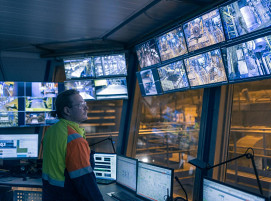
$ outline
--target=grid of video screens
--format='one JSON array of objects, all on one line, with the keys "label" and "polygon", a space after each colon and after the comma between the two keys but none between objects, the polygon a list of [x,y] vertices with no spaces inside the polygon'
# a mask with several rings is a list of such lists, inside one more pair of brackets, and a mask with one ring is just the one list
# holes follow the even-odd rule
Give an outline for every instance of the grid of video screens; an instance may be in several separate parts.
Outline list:
[{"label": "grid of video screens", "polygon": [[125,54],[111,54],[113,55],[96,56],[92,56],[85,58],[64,59],[64,63],[66,78],[67,80],[76,79],[85,79],[102,77],[121,76],[126,76],[127,72]]},{"label": "grid of video screens", "polygon": [[[192,88],[199,88],[216,86],[225,84],[271,77],[271,60],[270,56],[271,46],[271,28],[271,10],[269,1],[238,0],[226,2],[218,7],[218,8],[202,14],[156,37],[138,45],[135,47],[141,71],[137,72],[137,76],[142,95],[145,96],[158,95],[171,92],[186,90]],[[158,78],[156,75],[156,70],[158,73]]]},{"label": "grid of video screens", "polygon": [[53,104],[56,96],[63,88],[60,83],[46,82],[0,82],[0,127],[9,127],[28,126],[49,125],[57,122],[57,119],[50,114],[55,109]]}]

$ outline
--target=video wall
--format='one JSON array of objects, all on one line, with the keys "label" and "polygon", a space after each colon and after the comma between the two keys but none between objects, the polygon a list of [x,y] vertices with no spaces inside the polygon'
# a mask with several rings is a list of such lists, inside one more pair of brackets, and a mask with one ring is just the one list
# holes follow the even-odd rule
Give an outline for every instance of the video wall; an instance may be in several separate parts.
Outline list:
[{"label": "video wall", "polygon": [[0,127],[20,127],[31,126],[50,125],[59,121],[54,117],[50,113],[55,110],[54,104],[53,104],[58,93],[64,89],[64,85],[60,83],[46,82],[0,82]]},{"label": "video wall", "polygon": [[239,0],[222,4],[218,8],[211,10],[183,23],[149,40],[137,45],[135,48],[141,70],[137,74],[139,85],[143,96],[160,95],[166,93],[196,88],[200,88],[216,86],[225,84],[266,78],[270,78],[271,70],[271,2],[262,0],[257,1],[251,0]]},{"label": "video wall", "polygon": [[121,54],[117,54],[98,56],[93,56],[82,58],[64,59],[64,63],[66,78],[64,85],[66,90],[71,89],[75,89],[79,91],[81,96],[86,100],[97,100],[120,99],[128,99],[127,83],[126,79],[127,71],[125,53]]}]

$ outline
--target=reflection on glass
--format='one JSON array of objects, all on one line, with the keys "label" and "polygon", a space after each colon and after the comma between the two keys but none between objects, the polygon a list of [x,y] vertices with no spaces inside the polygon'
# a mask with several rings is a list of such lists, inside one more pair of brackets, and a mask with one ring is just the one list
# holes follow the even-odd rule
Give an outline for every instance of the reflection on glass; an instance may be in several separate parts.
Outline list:
[{"label": "reflection on glass", "polygon": [[[266,75],[270,74],[271,70],[271,45],[270,47],[271,41],[271,36],[268,36],[260,38],[254,40],[243,43],[233,46],[227,48],[226,52],[227,58],[226,57],[227,62],[226,69],[228,73],[229,80],[232,81],[245,78],[254,77],[262,75]],[[225,52],[225,49],[222,50]]]},{"label": "reflection on glass", "polygon": [[[139,117],[138,122],[140,122],[137,140],[136,157],[141,161],[147,162],[169,167],[175,169],[175,176],[177,176],[188,192],[190,198],[192,199],[194,180],[195,168],[187,162],[190,159],[197,156],[198,138],[202,104],[202,99],[203,89],[199,90],[193,90],[182,92],[177,92],[159,96],[143,97],[139,103],[142,107]],[[174,193],[183,197],[185,196],[179,194],[183,192],[177,183],[174,187]]]},{"label": "reflection on glass", "polygon": [[[234,87],[234,92],[232,110],[231,122],[228,152],[228,159],[239,156],[244,153],[250,147],[254,149],[254,157],[256,166],[263,189],[269,192],[264,192],[264,194],[270,196],[270,192],[269,189],[271,185],[271,157],[270,159],[271,151],[271,100],[270,96],[271,92],[271,79],[254,82],[235,84]],[[245,158],[241,158],[236,162],[232,162],[227,165],[227,170],[226,174],[227,182],[235,183],[237,185],[245,185],[247,190],[255,191],[258,192],[258,188],[251,161]],[[241,182],[243,181],[251,181],[249,182]]]},{"label": "reflection on glass", "polygon": [[185,42],[184,36],[181,27],[178,28],[173,30],[157,38],[157,43],[161,59],[163,61],[180,56],[186,53],[187,53],[187,48]]},{"label": "reflection on glass", "polygon": [[156,40],[152,39],[151,40],[143,44],[136,46],[136,51],[140,67],[143,68],[145,67],[154,65],[159,63],[160,61],[158,51],[156,47],[155,41]]},{"label": "reflection on glass", "polygon": [[223,25],[225,33],[227,39],[231,39],[244,34],[270,26],[271,22],[270,1],[266,0],[240,0],[233,3],[223,7],[221,7],[221,12]]},{"label": "reflection on glass", "polygon": [[209,52],[198,55],[184,60],[189,80],[191,86],[196,86],[209,84],[223,82],[223,81],[227,81],[226,75],[224,67],[222,60],[221,54],[219,50],[214,50]]},{"label": "reflection on glass", "polygon": [[225,40],[222,25],[220,16],[219,11],[217,8],[216,10],[212,11],[197,18],[185,24],[184,25],[184,31],[189,51],[192,51],[215,44],[216,44]]},{"label": "reflection on glass", "polygon": [[163,90],[163,91],[167,91],[177,89],[185,88],[189,87],[188,80],[184,67],[183,62],[181,61],[177,61],[179,62],[172,63],[166,66],[165,66],[158,68],[158,72],[159,74],[160,80]]}]

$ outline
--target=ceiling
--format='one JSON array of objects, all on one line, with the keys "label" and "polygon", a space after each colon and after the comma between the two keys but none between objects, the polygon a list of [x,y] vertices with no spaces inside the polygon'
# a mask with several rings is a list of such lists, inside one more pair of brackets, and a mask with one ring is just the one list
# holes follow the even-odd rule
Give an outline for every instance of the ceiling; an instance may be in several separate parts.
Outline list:
[{"label": "ceiling", "polygon": [[175,23],[185,20],[205,9],[209,9],[217,3],[217,0],[22,0],[0,0],[0,51],[11,51],[18,52],[37,53],[44,57],[48,57],[61,56],[84,53],[93,53],[123,50],[145,40],[155,34],[159,30],[164,30]]}]

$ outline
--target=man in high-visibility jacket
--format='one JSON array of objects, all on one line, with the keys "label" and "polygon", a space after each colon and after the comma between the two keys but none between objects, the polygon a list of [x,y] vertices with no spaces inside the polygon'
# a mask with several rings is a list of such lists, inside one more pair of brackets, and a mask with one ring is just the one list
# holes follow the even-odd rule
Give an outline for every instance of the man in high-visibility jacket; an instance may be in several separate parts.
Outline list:
[{"label": "man in high-visibility jacket", "polygon": [[97,185],[95,177],[90,160],[90,149],[88,143],[85,138],[85,133],[84,129],[79,127],[79,123],[87,119],[87,105],[77,90],[68,90],[61,93],[57,96],[55,104],[56,106],[56,113],[59,121],[48,129],[45,134],[43,141],[43,165],[42,169],[43,189],[43,201],[103,201],[103,198]]}]

